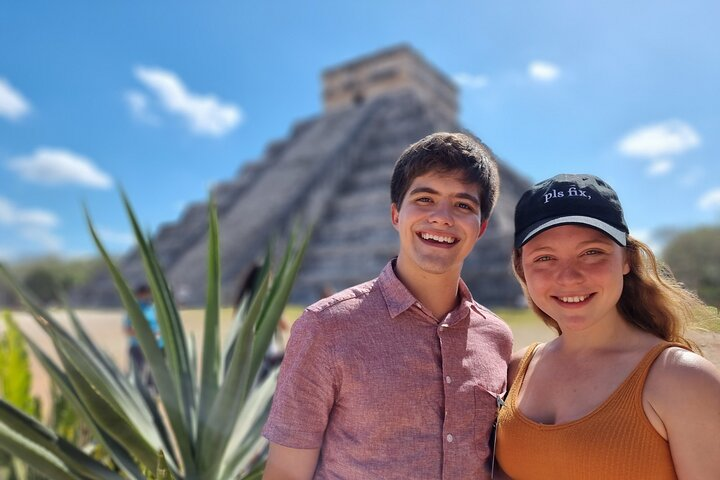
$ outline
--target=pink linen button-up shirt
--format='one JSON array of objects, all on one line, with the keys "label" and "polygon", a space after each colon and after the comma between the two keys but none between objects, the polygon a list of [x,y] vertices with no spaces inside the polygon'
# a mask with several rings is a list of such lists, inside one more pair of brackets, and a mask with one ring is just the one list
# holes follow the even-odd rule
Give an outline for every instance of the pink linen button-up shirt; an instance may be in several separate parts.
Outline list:
[{"label": "pink linen button-up shirt", "polygon": [[460,282],[461,303],[440,322],[422,307],[395,275],[391,261],[376,279],[340,292],[309,307],[294,324],[283,362],[271,411],[262,434],[272,442],[292,448],[321,448],[314,479],[489,479],[490,436],[497,409],[496,397],[505,393],[507,368],[512,348],[511,331],[504,322],[473,300],[465,284]]}]

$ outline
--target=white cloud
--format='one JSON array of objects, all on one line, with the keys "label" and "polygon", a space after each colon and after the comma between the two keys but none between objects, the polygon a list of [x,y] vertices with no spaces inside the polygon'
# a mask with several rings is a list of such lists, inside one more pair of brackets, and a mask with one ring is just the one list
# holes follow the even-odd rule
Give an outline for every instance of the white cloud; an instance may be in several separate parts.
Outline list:
[{"label": "white cloud", "polygon": [[[56,251],[61,249],[62,245],[61,239],[52,231],[60,222],[57,216],[51,212],[45,210],[19,207],[6,198],[0,197],[0,225],[8,227],[18,234],[26,241],[39,245],[46,249]],[[6,248],[0,256],[4,256],[9,258],[14,256],[14,252]]]},{"label": "white cloud", "polygon": [[630,156],[653,159],[662,156],[678,155],[697,147],[701,144],[701,139],[698,133],[688,124],[679,120],[671,120],[664,122],[639,128],[626,135],[618,144],[618,148],[621,153]]},{"label": "white cloud", "polygon": [[21,93],[14,89],[6,79],[0,77],[0,116],[3,116],[11,120],[16,120],[29,113],[30,111],[30,106],[28,102]]},{"label": "white cloud", "polygon": [[25,209],[17,206],[12,202],[6,198],[0,197],[0,224],[2,224],[13,227],[52,228],[59,224],[59,219],[51,212],[45,210],[35,209]]},{"label": "white cloud", "polygon": [[112,187],[112,181],[109,175],[97,168],[90,159],[70,151],[60,149],[40,147],[32,155],[13,158],[8,163],[8,168],[16,172],[24,179],[36,183],[53,185],[62,184],[78,184],[101,189],[106,189]]},{"label": "white cloud", "polygon": [[648,168],[648,174],[652,176],[659,176],[664,175],[668,173],[673,169],[674,165],[672,161],[668,159],[656,159],[658,160],[653,160]]},{"label": "white cloud", "polygon": [[122,247],[128,247],[134,244],[135,238],[133,234],[125,231],[119,231],[104,227],[98,227],[98,234],[104,243]]},{"label": "white cloud", "polygon": [[663,238],[663,234],[658,234],[657,232],[645,229],[633,229],[630,233],[631,236],[641,241],[650,247],[653,252],[658,253],[662,250],[667,242],[667,238]]},{"label": "white cloud", "polygon": [[699,199],[698,204],[699,208],[703,210],[716,210],[720,211],[720,188],[716,188],[707,192]]},{"label": "white cloud", "polygon": [[651,230],[645,229],[633,229],[630,233],[631,236],[649,245],[654,242],[654,237]]},{"label": "white cloud", "polygon": [[150,111],[149,102],[147,96],[141,92],[135,90],[127,91],[124,96],[125,101],[135,118],[145,123],[152,125],[158,125],[161,120]]},{"label": "white cloud", "polygon": [[135,70],[135,75],[149,90],[153,92],[164,109],[170,113],[178,115],[187,121],[191,130],[198,134],[217,136],[225,135],[243,120],[243,113],[239,107],[230,103],[223,103],[215,95],[201,95],[189,91],[179,77],[174,73],[165,69],[137,66]]},{"label": "white cloud", "polygon": [[547,83],[552,82],[558,79],[560,75],[560,68],[554,64],[548,62],[535,60],[528,65],[528,75],[534,80]]},{"label": "white cloud", "polygon": [[55,233],[46,229],[35,227],[26,227],[19,230],[20,235],[25,239],[34,243],[38,244],[46,250],[57,251],[61,251],[63,244],[61,238]]},{"label": "white cloud", "polygon": [[488,85],[489,81],[488,77],[484,75],[480,74],[458,73],[453,76],[454,81],[460,86],[472,89],[478,89],[486,87]]}]

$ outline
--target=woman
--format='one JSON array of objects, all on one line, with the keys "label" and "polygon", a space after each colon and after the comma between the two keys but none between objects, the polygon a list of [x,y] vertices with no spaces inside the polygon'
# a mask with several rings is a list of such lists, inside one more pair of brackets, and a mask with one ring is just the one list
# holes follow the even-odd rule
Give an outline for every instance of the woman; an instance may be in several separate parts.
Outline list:
[{"label": "woman", "polygon": [[590,175],[559,175],[535,185],[521,197],[516,208],[513,267],[532,309],[560,335],[549,343],[532,345],[514,355],[509,371],[512,388],[499,415],[496,450],[498,463],[509,477],[519,479],[720,479],[720,371],[698,354],[695,345],[682,334],[685,320],[710,311],[703,303],[673,280],[668,271],[659,268],[649,247],[630,236],[616,192],[602,180]]}]

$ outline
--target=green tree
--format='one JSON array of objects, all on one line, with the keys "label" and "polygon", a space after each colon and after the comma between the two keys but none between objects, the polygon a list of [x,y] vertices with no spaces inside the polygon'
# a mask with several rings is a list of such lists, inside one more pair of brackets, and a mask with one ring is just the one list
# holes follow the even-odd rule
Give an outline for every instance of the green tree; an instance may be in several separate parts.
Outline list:
[{"label": "green tree", "polygon": [[[69,259],[63,259],[56,256],[44,256],[35,258],[23,260],[12,265],[10,269],[14,275],[22,279],[25,287],[43,304],[58,303],[62,296],[67,296],[75,287],[88,281],[94,273],[104,266],[104,260],[100,257]],[[0,305],[16,306],[15,297],[6,289],[4,285],[0,285]]]},{"label": "green tree", "polygon": [[35,295],[36,298],[44,305],[59,301],[60,286],[55,276],[48,268],[38,265],[28,272],[23,282],[26,288]]},{"label": "green tree", "polygon": [[720,308],[720,227],[704,227],[683,232],[670,241],[663,252],[663,258],[679,281],[683,282],[687,288],[696,292],[707,304]]}]

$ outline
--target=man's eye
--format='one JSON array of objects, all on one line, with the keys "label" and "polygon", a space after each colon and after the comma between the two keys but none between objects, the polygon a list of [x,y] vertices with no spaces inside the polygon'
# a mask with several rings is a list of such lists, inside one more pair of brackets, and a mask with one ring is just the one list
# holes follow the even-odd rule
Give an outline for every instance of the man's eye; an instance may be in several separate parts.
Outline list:
[{"label": "man's eye", "polygon": [[459,208],[471,210],[473,209],[472,205],[465,203],[459,203],[458,206]]},{"label": "man's eye", "polygon": [[553,258],[547,255],[542,255],[544,256],[537,257],[535,260],[535,262],[546,262],[552,259]]},{"label": "man's eye", "polygon": [[420,197],[415,201],[422,203],[428,203],[432,202],[432,199],[428,197]]}]

